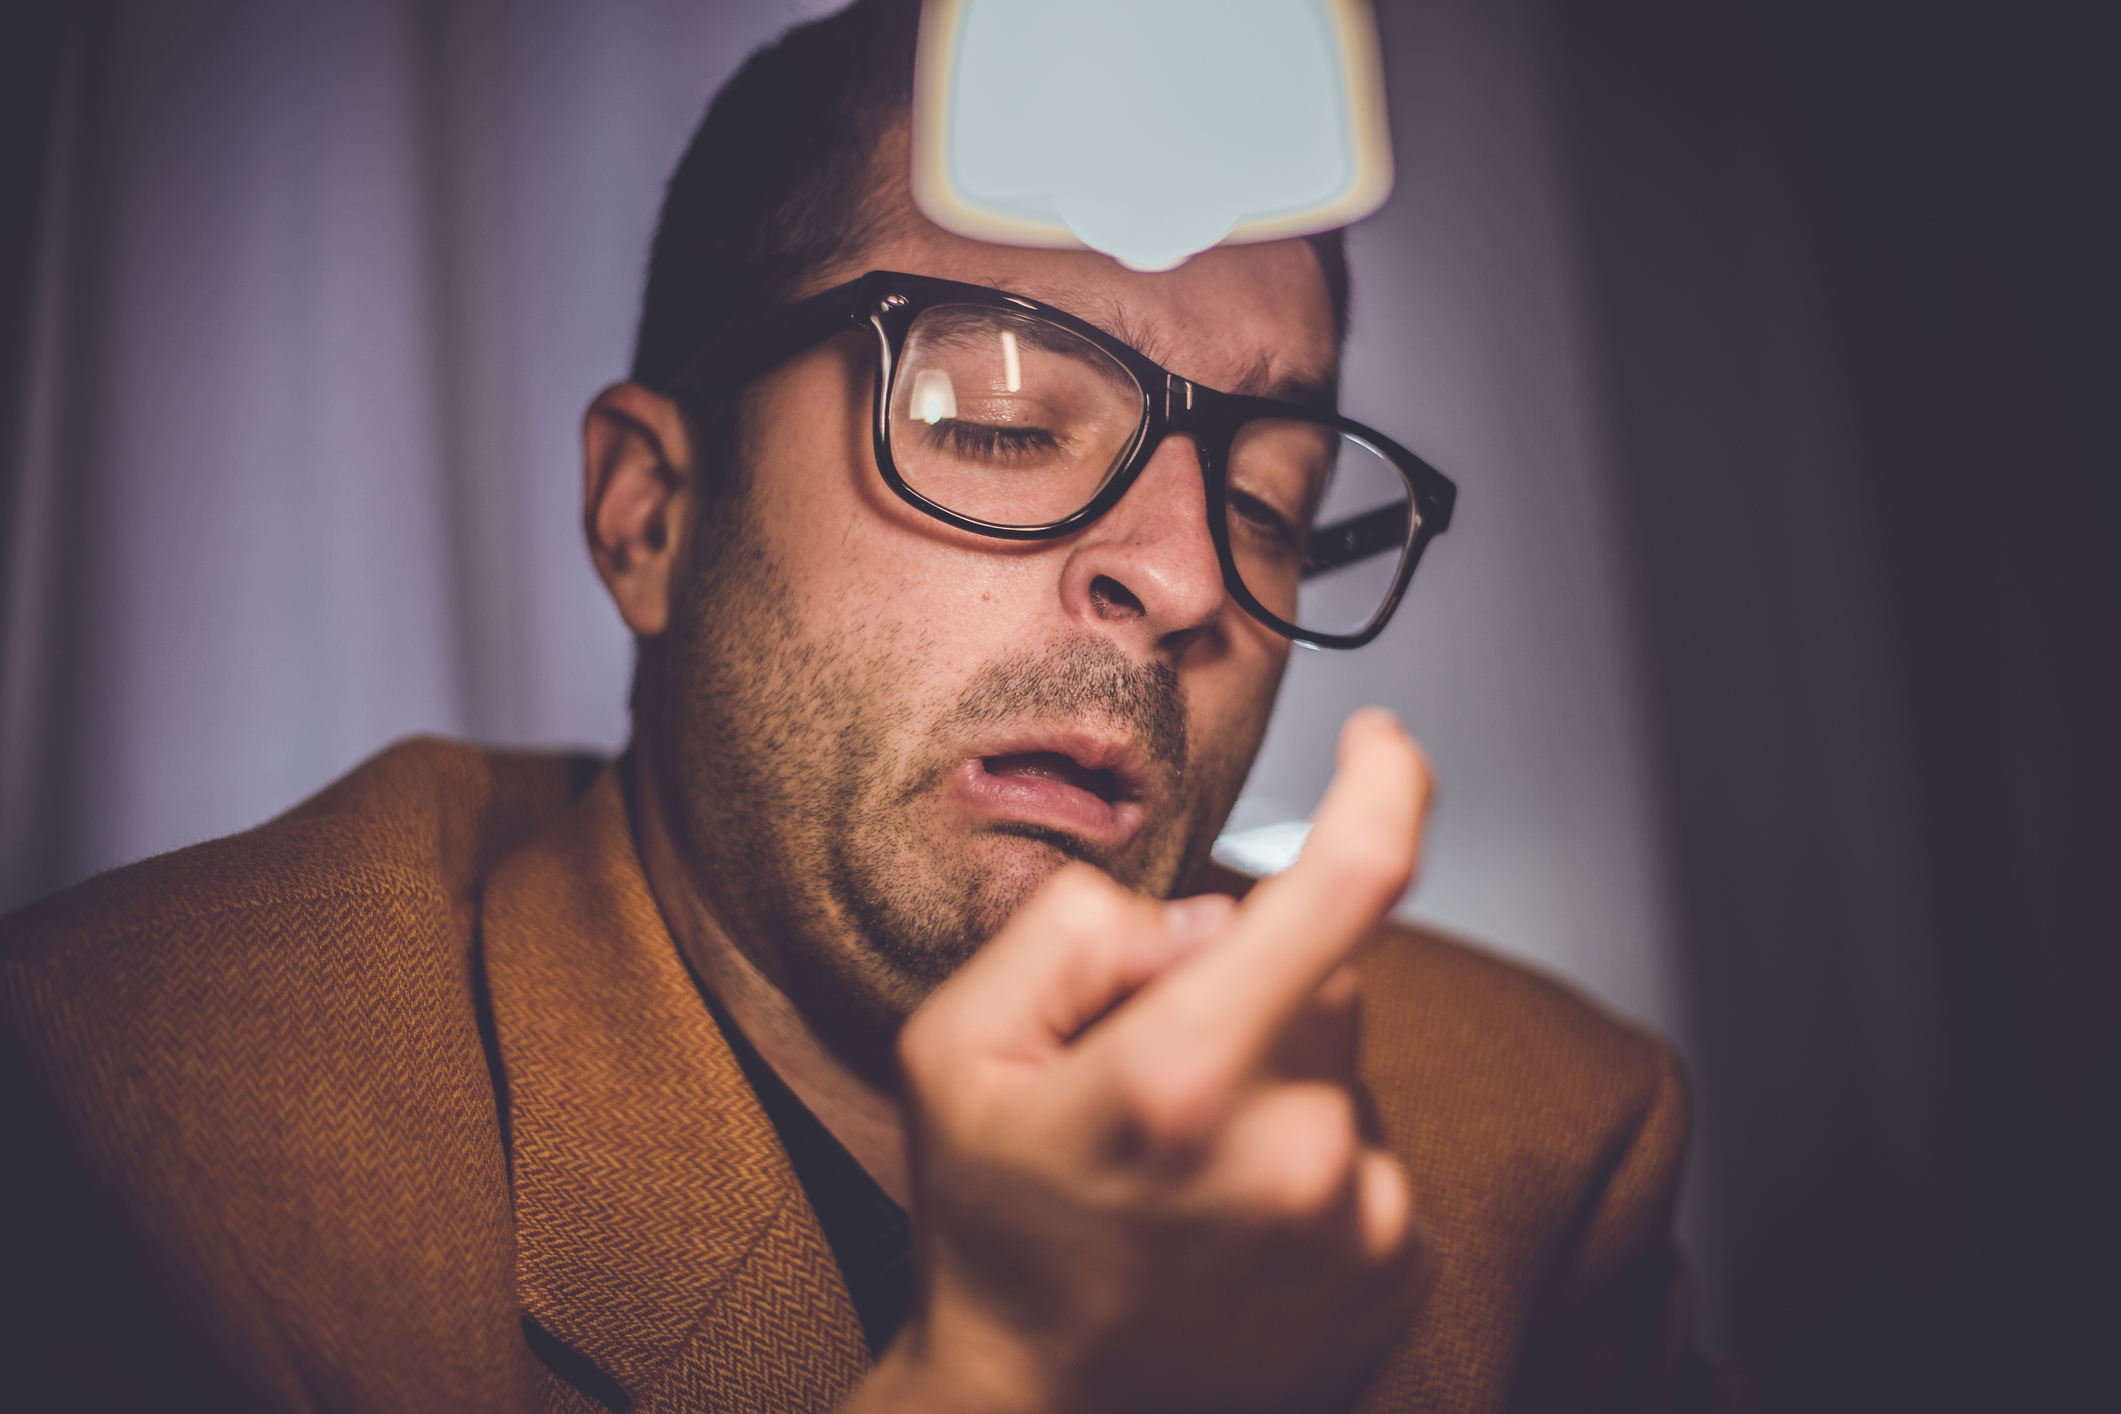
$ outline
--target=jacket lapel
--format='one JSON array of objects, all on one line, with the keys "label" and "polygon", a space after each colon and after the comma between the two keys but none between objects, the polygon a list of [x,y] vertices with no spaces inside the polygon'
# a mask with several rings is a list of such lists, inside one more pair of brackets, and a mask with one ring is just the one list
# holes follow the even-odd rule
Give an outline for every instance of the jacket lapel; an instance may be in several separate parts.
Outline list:
[{"label": "jacket lapel", "polygon": [[686,972],[644,880],[616,771],[609,770],[570,815],[496,870],[485,894],[481,926],[509,1108],[519,1296],[527,1318],[597,1368],[574,1384],[620,1408],[706,1403],[718,1408],[822,1408],[838,1401],[867,1368],[867,1353],[842,1279],[777,1136]]}]

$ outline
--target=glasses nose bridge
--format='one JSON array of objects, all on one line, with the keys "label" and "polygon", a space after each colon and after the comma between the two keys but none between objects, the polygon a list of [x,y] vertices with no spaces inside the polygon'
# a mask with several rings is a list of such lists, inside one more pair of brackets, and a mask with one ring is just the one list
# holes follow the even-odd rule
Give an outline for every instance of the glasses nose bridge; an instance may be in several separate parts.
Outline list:
[{"label": "glasses nose bridge", "polygon": [[1213,475],[1211,465],[1218,461],[1223,450],[1212,445],[1215,421],[1210,415],[1208,406],[1217,396],[1216,392],[1167,371],[1164,380],[1160,426],[1152,427],[1153,441],[1142,449],[1141,455],[1144,466],[1170,436],[1186,436],[1193,443],[1203,478]]},{"label": "glasses nose bridge", "polygon": [[[1151,396],[1141,442],[1134,453],[1126,487],[1095,518],[1102,521],[1125,504],[1133,503],[1139,513],[1145,476],[1171,437],[1184,437],[1191,445],[1190,459],[1199,481],[1200,505],[1183,536],[1202,535],[1215,564],[1215,572],[1227,595],[1233,572],[1211,520],[1217,492],[1210,483],[1216,474],[1210,465],[1213,454],[1202,439],[1207,430],[1199,409],[1215,394],[1177,375],[1164,372],[1160,399]],[[1169,510],[1153,511],[1156,536],[1168,534],[1174,522],[1161,519]],[[1154,495],[1161,499],[1178,493],[1181,482],[1166,480]],[[1132,530],[1120,532],[1124,539],[1140,532]]]},{"label": "glasses nose bridge", "polygon": [[1166,434],[1173,432],[1193,433],[1196,420],[1195,408],[1196,402],[1206,390],[1177,374],[1165,372],[1163,395],[1163,420]]},{"label": "glasses nose bridge", "polygon": [[1142,476],[1171,437],[1184,437],[1192,444],[1191,461],[1200,481],[1204,529],[1215,551],[1226,585],[1234,574],[1213,523],[1218,496],[1217,481],[1221,461],[1229,448],[1210,446],[1218,423],[1209,407],[1219,395],[1176,374],[1159,370],[1164,378],[1159,408],[1153,401],[1141,444],[1135,451],[1126,489],[1097,517],[1101,519],[1133,496]]},{"label": "glasses nose bridge", "polygon": [[1194,450],[1193,461],[1203,480],[1203,490],[1212,497],[1212,490],[1204,484],[1215,474],[1211,468],[1216,453],[1207,445],[1204,435],[1207,429],[1199,407],[1212,392],[1175,374],[1165,372],[1158,413],[1150,418],[1134,460],[1136,477],[1157,456],[1165,442],[1174,436],[1183,436],[1191,442]]}]

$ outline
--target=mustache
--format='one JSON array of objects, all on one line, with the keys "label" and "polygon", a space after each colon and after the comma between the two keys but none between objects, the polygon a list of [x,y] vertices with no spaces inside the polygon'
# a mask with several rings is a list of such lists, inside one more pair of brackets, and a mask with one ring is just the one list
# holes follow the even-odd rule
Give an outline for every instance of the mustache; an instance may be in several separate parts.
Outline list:
[{"label": "mustache", "polygon": [[1160,767],[1174,785],[1184,777],[1188,754],[1184,692],[1175,669],[1163,662],[1138,662],[1104,638],[1078,638],[1041,651],[1007,655],[981,666],[955,708],[938,724],[937,735],[952,739],[985,727],[1032,719],[1098,717],[1126,727],[1151,766]]}]

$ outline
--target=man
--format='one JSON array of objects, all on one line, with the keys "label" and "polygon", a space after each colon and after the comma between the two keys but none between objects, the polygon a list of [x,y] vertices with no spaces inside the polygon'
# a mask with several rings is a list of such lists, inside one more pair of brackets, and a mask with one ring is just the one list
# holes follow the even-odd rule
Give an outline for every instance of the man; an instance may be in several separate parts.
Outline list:
[{"label": "man", "polygon": [[[1133,273],[1098,255],[991,247],[944,234],[913,210],[904,182],[913,7],[867,0],[762,52],[720,95],[673,181],[656,241],[633,380],[600,394],[585,418],[585,526],[594,563],[639,643],[633,748],[612,767],[421,742],[394,749],[275,823],[97,879],[10,919],[0,988],[8,1034],[7,1376],[32,1408],[985,1409],[1673,1408],[1710,1399],[1669,1237],[1685,1102],[1668,1055],[1555,987],[1472,951],[1381,923],[1415,867],[1427,772],[1395,722],[1359,713],[1302,861],[1249,893],[1205,858],[1255,754],[1292,639],[1353,643],[1383,624],[1422,544],[1448,516],[1448,484],[1385,440],[1331,414],[1346,279],[1337,238],[1216,249],[1165,275]],[[1328,512],[1367,454],[1383,498]]]}]

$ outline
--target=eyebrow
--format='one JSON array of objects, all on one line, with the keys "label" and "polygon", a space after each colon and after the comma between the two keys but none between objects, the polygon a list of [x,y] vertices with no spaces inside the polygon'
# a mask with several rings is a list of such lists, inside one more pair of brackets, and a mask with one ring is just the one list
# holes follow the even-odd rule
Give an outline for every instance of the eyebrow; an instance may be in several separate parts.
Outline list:
[{"label": "eyebrow", "polygon": [[1290,403],[1316,410],[1331,412],[1338,411],[1337,376],[1319,377],[1300,374],[1287,374],[1272,379],[1263,366],[1250,371],[1234,388],[1223,391]]},{"label": "eyebrow", "polygon": [[[992,286],[1003,293],[1014,293],[1084,319],[1166,368],[1175,361],[1174,353],[1151,328],[1137,324],[1123,307],[1076,287],[1054,287],[1033,283],[1003,291],[997,283]],[[1329,412],[1338,412],[1338,367],[1324,374],[1286,373],[1275,377],[1264,355],[1233,386],[1219,391],[1286,402],[1311,409]]]}]

